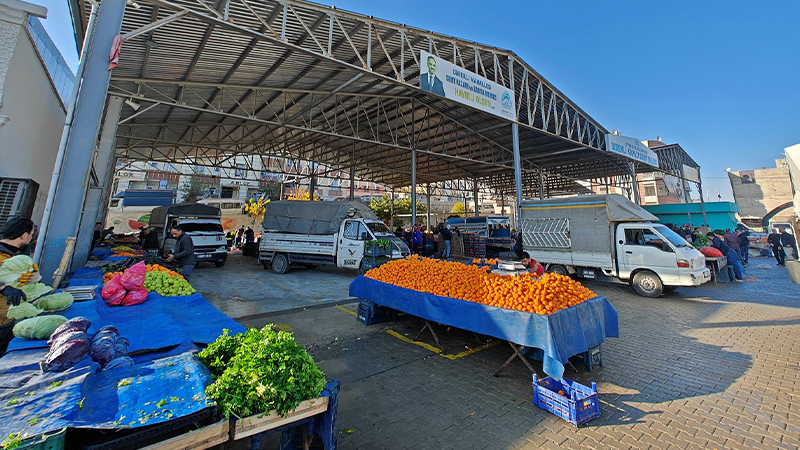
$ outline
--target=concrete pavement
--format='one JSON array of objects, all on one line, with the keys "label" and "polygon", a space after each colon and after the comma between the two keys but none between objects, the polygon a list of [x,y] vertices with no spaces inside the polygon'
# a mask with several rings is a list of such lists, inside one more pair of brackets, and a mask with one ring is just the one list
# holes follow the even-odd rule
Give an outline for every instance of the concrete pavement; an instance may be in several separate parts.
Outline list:
[{"label": "concrete pavement", "polygon": [[[602,416],[579,429],[532,405],[531,372],[516,360],[497,379],[491,375],[512,353],[504,342],[481,346],[469,332],[436,328],[449,357],[438,354],[430,348],[435,343],[429,334],[422,334],[421,343],[408,342],[422,326],[421,320],[403,315],[395,321],[365,327],[354,318],[356,303],[279,312],[245,320],[249,327],[269,323],[294,332],[297,340],[307,346],[328,377],[343,381],[339,407],[340,449],[413,449],[657,448],[797,448],[800,444],[800,412],[797,408],[800,377],[800,287],[790,282],[785,268],[772,266],[770,259],[754,258],[748,271],[750,282],[682,289],[657,299],[639,297],[626,287],[587,283],[596,293],[606,296],[619,311],[620,337],[603,343],[604,365],[589,373],[581,366],[568,367],[564,376],[587,385],[593,381],[598,385]],[[265,443],[264,448],[275,448],[275,440]],[[533,365],[542,374],[540,362]],[[328,277],[339,280],[338,273]]]}]

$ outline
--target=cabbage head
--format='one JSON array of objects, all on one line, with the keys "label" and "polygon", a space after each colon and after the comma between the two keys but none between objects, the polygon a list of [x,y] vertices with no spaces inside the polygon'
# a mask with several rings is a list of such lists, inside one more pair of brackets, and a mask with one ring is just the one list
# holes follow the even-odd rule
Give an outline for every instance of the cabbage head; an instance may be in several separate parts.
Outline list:
[{"label": "cabbage head", "polygon": [[74,297],[71,293],[65,292],[60,292],[41,297],[35,301],[34,305],[49,312],[63,311],[64,310],[71,306],[74,301]]},{"label": "cabbage head", "polygon": [[33,283],[24,285],[19,288],[25,293],[27,301],[32,302],[40,297],[49,293],[53,290],[51,287],[43,283]]},{"label": "cabbage head", "polygon": [[33,260],[30,256],[24,255],[17,255],[3,261],[0,267],[0,283],[8,285],[13,285],[20,277],[20,276],[33,270]]},{"label": "cabbage head", "polygon": [[7,313],[7,317],[11,319],[25,319],[37,316],[44,311],[38,308],[32,304],[25,302],[21,302],[20,305],[14,306],[9,306]]},{"label": "cabbage head", "polygon": [[12,331],[15,337],[26,339],[46,339],[62,324],[67,321],[67,318],[59,315],[46,315],[25,319],[15,324]]}]

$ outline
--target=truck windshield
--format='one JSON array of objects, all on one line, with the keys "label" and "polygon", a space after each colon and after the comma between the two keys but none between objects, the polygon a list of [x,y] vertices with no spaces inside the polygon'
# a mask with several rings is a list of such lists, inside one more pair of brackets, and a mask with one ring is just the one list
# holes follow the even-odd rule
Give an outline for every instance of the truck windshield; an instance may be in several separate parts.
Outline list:
[{"label": "truck windshield", "polygon": [[655,225],[654,229],[665,238],[671,242],[675,247],[689,246],[688,242],[682,237],[670,229],[665,226],[661,225]]},{"label": "truck windshield", "polygon": [[223,232],[221,224],[217,223],[182,223],[181,226],[185,232]]},{"label": "truck windshield", "polygon": [[388,228],[385,224],[377,222],[368,222],[366,225],[374,235],[392,235],[391,231]]}]

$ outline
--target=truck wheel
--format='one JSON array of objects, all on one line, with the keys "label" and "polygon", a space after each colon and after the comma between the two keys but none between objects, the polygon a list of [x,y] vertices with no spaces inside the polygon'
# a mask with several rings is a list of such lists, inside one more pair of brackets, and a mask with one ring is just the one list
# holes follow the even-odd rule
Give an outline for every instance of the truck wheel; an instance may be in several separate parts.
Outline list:
[{"label": "truck wheel", "polygon": [[272,261],[272,269],[274,273],[279,274],[285,274],[289,269],[289,264],[287,256],[282,254],[279,254],[274,257]]},{"label": "truck wheel", "polygon": [[565,266],[555,264],[557,265],[552,265],[548,268],[548,272],[561,275],[568,276],[568,272]]},{"label": "truck wheel", "polygon": [[226,261],[224,260],[222,261],[215,261],[215,266],[218,267],[223,267],[225,265]]},{"label": "truck wheel", "polygon": [[659,297],[663,292],[663,285],[659,277],[655,273],[648,271],[641,271],[635,275],[632,282],[632,286],[639,295],[652,298]]}]

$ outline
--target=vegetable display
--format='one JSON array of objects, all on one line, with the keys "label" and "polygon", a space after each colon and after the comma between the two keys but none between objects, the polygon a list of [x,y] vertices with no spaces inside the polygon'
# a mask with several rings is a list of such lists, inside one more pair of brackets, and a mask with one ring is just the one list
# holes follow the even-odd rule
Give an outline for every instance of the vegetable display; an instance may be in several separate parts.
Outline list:
[{"label": "vegetable display", "polygon": [[61,325],[67,321],[65,317],[58,315],[44,315],[25,319],[15,324],[12,331],[15,337],[26,339],[48,339],[54,331]]},{"label": "vegetable display", "polygon": [[164,272],[158,271],[147,272],[144,283],[144,286],[148,291],[155,292],[165,297],[172,296],[187,296],[195,293],[196,291],[183,277],[170,275]]},{"label": "vegetable display", "polygon": [[146,266],[144,262],[138,262],[120,274],[115,274],[104,286],[101,291],[101,296],[108,306],[129,306],[141,303],[145,301],[149,291],[144,287],[146,276]]},{"label": "vegetable display", "polygon": [[391,261],[366,273],[366,277],[405,288],[441,296],[545,315],[579,304],[596,296],[592,291],[566,276],[548,273],[539,278],[526,273],[520,276],[505,276],[489,273],[489,267],[468,266],[460,263],[442,261],[419,257],[415,255],[404,259]]},{"label": "vegetable display", "polygon": [[294,410],[300,402],[319,396],[325,384],[325,376],[304,348],[295,342],[291,333],[281,331],[277,333],[271,329],[273,325],[269,324],[260,330],[251,327],[245,334],[230,335],[228,330],[213,343],[198,354],[198,359],[210,369],[215,381],[205,389],[207,396],[214,400],[225,417],[245,417],[250,415],[267,413],[274,410],[283,417]]},{"label": "vegetable display", "polygon": [[32,302],[37,299],[53,291],[51,287],[45,284],[41,283],[31,283],[25,285],[19,288],[26,294],[27,302]]},{"label": "vegetable display", "polygon": [[[4,260],[3,264],[0,267],[0,284],[9,285],[15,287],[19,287],[31,282],[35,282],[39,280],[33,278],[35,273],[38,269],[32,258],[26,255],[17,255]],[[40,279],[37,273],[36,277]]]},{"label": "vegetable display", "polygon": [[79,316],[65,321],[53,331],[48,342],[50,349],[45,357],[40,363],[40,367],[43,372],[60,372],[70,368],[79,362],[87,355],[90,345],[87,332],[91,324],[87,318]]}]

